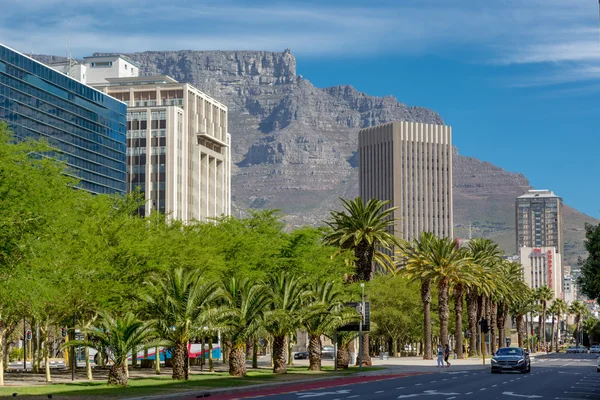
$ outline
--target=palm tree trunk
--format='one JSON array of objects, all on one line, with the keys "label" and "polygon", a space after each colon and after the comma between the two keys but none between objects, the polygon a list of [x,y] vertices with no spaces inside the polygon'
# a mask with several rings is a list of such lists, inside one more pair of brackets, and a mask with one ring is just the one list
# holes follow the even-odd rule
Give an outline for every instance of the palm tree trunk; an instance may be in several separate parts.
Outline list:
[{"label": "palm tree trunk", "polygon": [[212,341],[212,337],[209,337],[208,342],[208,360],[209,372],[214,372],[213,350]]},{"label": "palm tree trunk", "polygon": [[454,301],[455,323],[455,340],[456,346],[454,350],[456,355],[458,359],[464,359],[463,350],[463,332],[462,334],[463,327],[462,323],[463,307],[463,289],[462,285],[457,285],[454,290]]},{"label": "palm tree trunk", "polygon": [[186,343],[176,343],[173,351],[172,366],[172,378],[176,380],[188,380],[188,351]]},{"label": "palm tree trunk", "polygon": [[371,358],[370,355],[370,337],[369,332],[363,332],[362,356],[362,360],[363,366],[371,366],[372,364]]},{"label": "palm tree trunk", "polygon": [[374,251],[374,245],[368,243],[365,239],[356,246],[354,251],[356,259],[356,277],[358,281],[369,281],[372,279],[373,267],[373,262],[372,262]]},{"label": "palm tree trunk", "polygon": [[231,347],[229,353],[229,375],[241,377],[242,376],[246,376],[246,370],[245,347],[245,343],[242,342]]},{"label": "palm tree trunk", "polygon": [[286,347],[286,335],[273,335],[273,362],[274,360],[273,373],[283,374],[287,372],[286,355],[287,350]]},{"label": "palm tree trunk", "polygon": [[551,329],[551,341],[550,351],[554,351],[555,341],[555,337],[554,333],[555,327],[555,317],[553,313],[551,316],[552,320]]},{"label": "palm tree trunk", "polygon": [[309,359],[309,370],[316,371],[321,371],[321,340],[320,335],[314,335],[309,333],[309,343],[308,347]]},{"label": "palm tree trunk", "polygon": [[156,347],[155,350],[155,373],[156,375],[160,375],[161,374],[160,365],[160,351],[159,347]]},{"label": "palm tree trunk", "polygon": [[501,303],[498,308],[497,321],[498,334],[499,344],[499,348],[506,347],[506,332],[505,327],[506,321],[508,314],[508,307],[505,303]]},{"label": "palm tree trunk", "polygon": [[559,348],[558,339],[560,335],[558,333],[560,332],[561,320],[561,315],[559,312],[557,315],[557,334],[555,350],[557,352],[559,352]]},{"label": "palm tree trunk", "polygon": [[523,346],[524,328],[524,316],[522,315],[518,315],[516,316],[516,320],[518,339],[518,346],[522,348]]},{"label": "palm tree trunk", "polygon": [[541,351],[542,330],[542,313],[539,313],[538,320],[538,351]]},{"label": "palm tree trunk", "polygon": [[[490,329],[490,350],[492,354],[495,354],[497,345],[496,342],[497,335],[496,334],[498,308],[496,303],[490,300],[490,325],[489,323]],[[502,345],[500,343],[500,348]]]},{"label": "palm tree trunk", "polygon": [[469,340],[469,356],[476,356],[478,352],[477,351],[477,309],[478,311],[477,297],[478,297],[475,291],[469,290],[467,297],[467,303],[468,323],[470,335]]},{"label": "palm tree trunk", "polygon": [[430,307],[431,309],[431,283],[427,280],[423,280],[421,283],[421,298],[423,305],[424,324],[423,331],[423,341],[424,345],[423,354],[423,360],[433,360],[432,351],[432,337],[431,314]]},{"label": "palm tree trunk", "polygon": [[547,343],[546,332],[546,319],[547,305],[546,301],[543,301],[542,318],[543,324],[541,328],[541,330],[542,334],[541,334],[543,350],[545,351]]},{"label": "palm tree trunk", "polygon": [[[253,369],[257,369],[258,367],[258,359],[257,361],[258,353],[258,341],[256,337],[253,341],[253,348],[252,367]],[[212,372],[214,371],[214,367],[211,371]]]},{"label": "palm tree trunk", "polygon": [[438,286],[438,313],[440,325],[440,341],[444,349],[448,344],[448,332],[449,310],[449,286],[447,282],[442,281]]},{"label": "palm tree trunk", "polygon": [[350,356],[349,343],[344,343],[346,344],[341,344],[338,349],[337,359],[338,369],[347,369],[349,365],[350,361]]},{"label": "palm tree trunk", "polygon": [[114,364],[109,368],[108,379],[108,385],[119,385],[125,387],[127,386],[128,379],[127,376],[127,368],[126,364]]}]

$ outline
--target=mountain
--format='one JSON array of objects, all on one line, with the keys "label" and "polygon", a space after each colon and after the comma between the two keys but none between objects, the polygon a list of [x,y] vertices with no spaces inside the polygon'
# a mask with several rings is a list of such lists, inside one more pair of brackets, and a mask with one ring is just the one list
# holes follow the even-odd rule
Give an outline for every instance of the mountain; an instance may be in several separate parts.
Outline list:
[{"label": "mountain", "polygon": [[[279,208],[286,216],[286,222],[291,226],[318,223],[328,216],[329,210],[339,208],[339,197],[356,197],[358,192],[357,163],[357,133],[360,128],[398,120],[432,123],[444,123],[439,114],[426,108],[407,106],[391,96],[375,97],[359,92],[351,86],[318,88],[296,73],[296,59],[289,49],[282,52],[248,51],[153,51],[125,54],[140,64],[143,75],[165,74],[183,82],[189,82],[229,107],[229,131],[232,136],[233,171],[232,184],[234,211],[241,213],[248,208]],[[522,174],[508,172],[487,162],[459,155],[455,150],[454,165],[454,183],[455,233],[457,237],[467,237],[470,224],[473,236],[489,237],[497,241],[507,253],[515,253],[514,223],[514,199],[531,188],[529,182]],[[565,263],[573,266],[578,256],[583,255],[584,222],[596,223],[600,222],[565,205]],[[453,135],[461,135],[458,127]]]}]

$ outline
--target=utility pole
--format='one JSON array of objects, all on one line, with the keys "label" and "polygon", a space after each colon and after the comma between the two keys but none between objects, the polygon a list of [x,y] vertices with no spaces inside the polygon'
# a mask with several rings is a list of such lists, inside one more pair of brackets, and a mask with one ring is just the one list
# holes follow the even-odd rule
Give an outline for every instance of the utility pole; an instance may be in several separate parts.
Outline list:
[{"label": "utility pole", "polygon": [[27,351],[26,331],[26,321],[24,316],[23,321],[23,369],[25,373],[27,371],[26,367]]},{"label": "utility pole", "polygon": [[364,283],[360,283],[361,289],[361,304],[360,311],[361,317],[359,325],[359,371],[362,372],[363,362],[363,334],[362,329],[365,310],[364,311],[365,306],[364,299]]}]

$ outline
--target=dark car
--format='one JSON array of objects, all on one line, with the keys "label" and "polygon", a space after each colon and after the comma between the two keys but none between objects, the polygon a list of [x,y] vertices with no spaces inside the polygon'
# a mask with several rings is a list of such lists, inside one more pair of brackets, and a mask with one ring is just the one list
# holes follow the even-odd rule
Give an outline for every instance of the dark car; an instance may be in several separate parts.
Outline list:
[{"label": "dark car", "polygon": [[306,352],[298,352],[293,355],[294,359],[308,359],[309,357],[309,353],[305,351]]},{"label": "dark car", "polygon": [[491,373],[498,373],[510,371],[515,371],[523,373],[529,373],[531,369],[529,353],[518,347],[505,347],[497,350],[497,351],[491,361]]}]

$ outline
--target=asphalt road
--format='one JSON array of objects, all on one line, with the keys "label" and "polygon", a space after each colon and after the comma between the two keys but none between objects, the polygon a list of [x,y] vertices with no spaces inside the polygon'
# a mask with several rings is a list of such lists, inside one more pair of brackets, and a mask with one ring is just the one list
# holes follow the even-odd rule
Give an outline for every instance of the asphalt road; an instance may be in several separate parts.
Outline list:
[{"label": "asphalt road", "polygon": [[256,392],[238,393],[226,397],[242,399],[254,398],[269,399],[310,399],[315,398],[327,400],[360,399],[444,399],[448,400],[459,399],[501,399],[505,400],[532,399],[570,400],[581,399],[600,399],[600,373],[596,372],[596,354],[578,354],[574,355],[556,354],[537,358],[532,364],[531,373],[527,374],[511,373],[491,374],[489,369],[467,370],[448,368],[429,374],[405,377],[325,388],[290,392],[283,387],[279,393],[260,394]]}]

